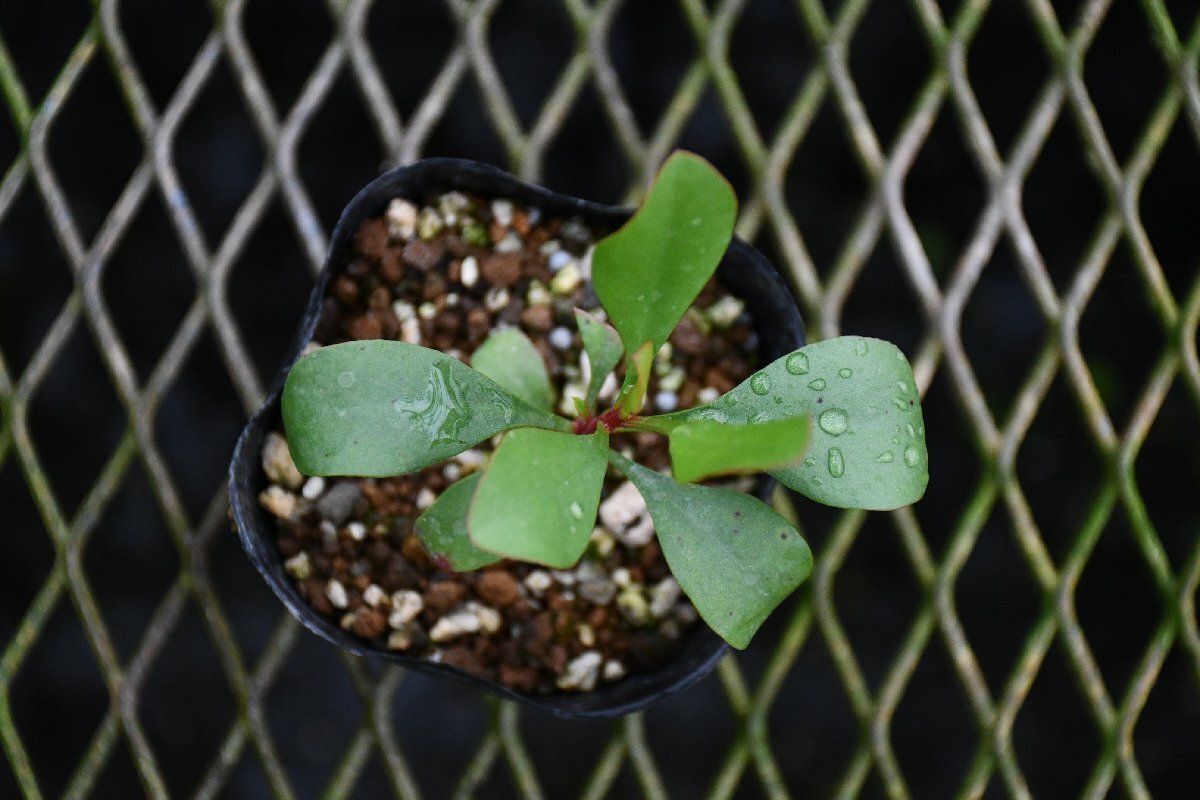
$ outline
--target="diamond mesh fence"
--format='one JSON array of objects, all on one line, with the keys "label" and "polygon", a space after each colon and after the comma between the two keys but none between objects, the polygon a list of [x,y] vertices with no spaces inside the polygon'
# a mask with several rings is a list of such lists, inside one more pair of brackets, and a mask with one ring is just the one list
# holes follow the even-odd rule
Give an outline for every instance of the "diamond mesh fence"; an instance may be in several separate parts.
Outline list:
[{"label": "diamond mesh fence", "polygon": [[[1187,0],[1017,0],[560,2],[330,0],[324,4],[239,0],[162,4],[96,0],[92,3],[8,4],[0,12],[0,81],[10,122],[0,149],[0,582],[0,797],[367,797],[1200,796],[1200,642],[1195,604],[1200,577],[1197,330],[1200,322],[1200,12]],[[849,332],[893,338],[910,354],[925,400],[933,483],[921,504],[884,515],[797,506],[818,561],[812,581],[777,613],[746,653],[728,656],[711,679],[649,712],[614,722],[565,723],[339,653],[299,629],[251,571],[229,530],[223,471],[242,420],[259,405],[293,330],[340,206],[380,168],[436,154],[475,157],[590,200],[634,202],[658,163],[678,144],[710,156],[740,190],[739,233],[785,265],[813,339]]]}]

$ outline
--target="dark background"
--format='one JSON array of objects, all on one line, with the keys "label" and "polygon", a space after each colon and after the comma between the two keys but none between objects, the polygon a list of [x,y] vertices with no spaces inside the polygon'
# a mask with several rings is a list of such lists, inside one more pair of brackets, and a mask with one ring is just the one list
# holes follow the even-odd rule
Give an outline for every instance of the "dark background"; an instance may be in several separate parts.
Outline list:
[{"label": "dark background", "polygon": [[[109,706],[109,694],[73,605],[65,594],[11,683],[13,716],[46,796],[60,795]],[[52,492],[67,520],[74,515],[128,428],[128,419],[82,318],[50,364],[30,404],[29,432]],[[199,611],[192,603],[151,667],[136,709],[172,794],[191,796],[236,717],[236,705]],[[83,569],[123,664],[134,652],[181,563],[141,461],[136,456],[83,551]],[[47,154],[83,240],[90,242],[143,156],[143,144],[103,51],[93,58],[50,129]],[[147,381],[198,290],[159,193],[152,191],[103,269],[102,294],[141,382]],[[1075,596],[1078,617],[1112,699],[1119,705],[1167,608],[1119,502],[1086,562]],[[1058,374],[1019,451],[1017,476],[1050,555],[1061,569],[1112,468],[1094,441],[1070,382]],[[266,701],[267,720],[297,794],[315,798],[332,774],[364,712],[337,651],[303,632]],[[222,486],[228,458],[245,416],[211,331],[206,331],[156,411],[154,435],[192,523],[197,526]],[[251,120],[232,65],[225,59],[179,127],[172,159],[213,251],[271,156]],[[956,585],[957,613],[994,698],[1002,694],[1030,630],[1053,599],[1041,595],[1002,501],[992,508]],[[771,742],[789,790],[797,796],[827,796],[840,781],[861,734],[822,631],[814,625],[771,711]],[[888,516],[870,515],[834,578],[834,604],[869,688],[877,692],[924,601],[924,592]],[[0,220],[0,353],[14,382],[28,369],[75,284],[35,183],[29,178]],[[1127,241],[1120,242],[1079,325],[1080,348],[1118,435],[1124,433],[1171,333],[1154,313]],[[891,742],[915,797],[949,797],[962,783],[980,740],[975,717],[939,631],[934,631],[894,716]],[[991,412],[1003,425],[1051,330],[1026,286],[1009,241],[1002,238],[964,312],[961,335]],[[1108,207],[1107,193],[1087,157],[1074,116],[1064,109],[1025,184],[1022,206],[1056,289],[1065,297]],[[311,269],[278,194],[233,268],[228,301],[262,383],[275,373],[311,286]],[[1056,640],[1015,720],[1013,747],[1037,797],[1076,796],[1105,744],[1071,661]],[[787,200],[821,275],[829,276],[872,188],[830,94],[787,171]],[[948,98],[906,181],[906,207],[944,289],[989,197]],[[1088,90],[1118,162],[1127,161],[1169,79],[1139,2],[1117,0],[1105,17],[1083,68]],[[1195,399],[1177,378],[1136,459],[1137,485],[1173,570],[1181,570],[1200,529]],[[347,200],[387,162],[351,71],[345,66],[296,148],[297,170],[326,232]],[[966,56],[972,84],[1001,154],[1007,154],[1053,66],[1022,3],[1002,1],[989,11]],[[851,40],[849,62],[863,105],[886,152],[930,73],[931,51],[909,3],[874,2]],[[448,796],[487,727],[489,707],[476,696],[412,674],[402,681],[392,710],[398,737],[426,797]],[[769,143],[819,54],[791,3],[751,0],[734,29],[729,58],[763,138]],[[1175,300],[1183,306],[1200,264],[1200,153],[1194,128],[1180,114],[1141,193],[1140,216]],[[1195,661],[1179,646],[1168,656],[1134,733],[1135,751],[1148,786],[1159,797],[1200,797],[1200,695]],[[695,40],[675,3],[626,2],[613,21],[608,49],[644,135],[648,139],[695,53]],[[990,467],[943,364],[925,399],[933,482],[915,513],[931,553],[940,562]],[[716,676],[646,714],[647,735],[672,797],[700,797],[736,735],[735,719]],[[488,40],[522,124],[528,129],[575,48],[575,32],[559,3],[509,1],[495,14]],[[406,121],[430,86],[457,34],[442,3],[379,0],[369,16],[368,38],[395,104]],[[250,0],[244,17],[246,36],[280,118],[295,103],[335,29],[324,3]],[[0,640],[6,645],[53,567],[55,551],[14,452],[0,463]],[[591,82],[587,84],[546,156],[542,182],[558,191],[616,203],[639,177],[623,156]],[[205,3],[120,3],[120,24],[155,107],[163,110],[214,23]],[[0,31],[35,108],[92,17],[90,3],[4,0]],[[914,354],[930,329],[886,233],[850,294],[840,329],[890,338]],[[280,608],[224,529],[204,552],[215,591],[251,669],[279,620]],[[527,744],[548,797],[575,795],[612,731],[612,722],[563,723],[529,712],[521,716]],[[468,74],[423,151],[505,164],[505,155]],[[710,87],[679,142],[711,159],[749,198],[749,174],[716,92]],[[791,601],[777,612],[739,662],[753,688],[796,607]],[[127,798],[141,791],[126,747],[119,743],[94,789],[96,798]],[[227,797],[259,797],[268,790],[249,746],[224,792]],[[802,503],[800,517],[819,556],[838,515]],[[374,754],[353,796],[380,797],[391,790]],[[23,136],[0,123],[0,167],[18,158]],[[480,796],[503,797],[513,791],[505,765],[498,762]],[[1193,1],[1167,3],[1183,39],[1197,20]],[[636,795],[635,773],[626,763],[612,796]],[[0,797],[17,796],[8,765],[0,758]],[[1055,2],[1061,24],[1073,25],[1079,2]],[[757,244],[779,262],[775,240],[765,226]],[[738,797],[762,793],[750,768]],[[862,794],[883,794],[873,773]],[[1005,796],[998,775],[986,796]],[[1119,777],[1109,796],[1125,797]]]}]

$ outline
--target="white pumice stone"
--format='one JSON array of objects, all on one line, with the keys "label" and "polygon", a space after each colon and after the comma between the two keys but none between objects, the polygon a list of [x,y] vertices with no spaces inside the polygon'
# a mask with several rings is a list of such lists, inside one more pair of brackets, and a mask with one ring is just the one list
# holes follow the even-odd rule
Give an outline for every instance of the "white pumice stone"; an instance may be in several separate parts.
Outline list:
[{"label": "white pumice stone", "polygon": [[640,587],[636,585],[631,585],[621,591],[616,600],[617,606],[621,614],[627,621],[636,626],[643,626],[651,621],[650,607]]},{"label": "white pumice stone", "polygon": [[476,603],[467,603],[468,610],[475,614],[479,622],[480,629],[489,634],[494,634],[500,630],[503,620],[502,616],[499,611],[488,606]]},{"label": "white pumice stone", "polygon": [[706,404],[714,402],[720,397],[720,393],[715,387],[704,387],[698,392],[697,399],[702,404]]},{"label": "white pumice stone", "polygon": [[259,503],[274,516],[281,519],[291,519],[295,516],[299,502],[297,496],[278,486],[271,485],[259,495]]},{"label": "white pumice stone", "polygon": [[455,460],[466,469],[472,470],[477,469],[482,466],[485,460],[485,455],[481,450],[471,449],[463,452],[455,456]]},{"label": "white pumice stone", "polygon": [[510,232],[499,242],[495,244],[493,248],[496,253],[505,253],[518,252],[522,249],[523,244],[519,236],[514,233]]},{"label": "white pumice stone", "polygon": [[426,320],[432,320],[437,316],[438,310],[436,304],[429,302],[425,302],[420,305],[417,312],[420,318]]},{"label": "white pumice stone", "polygon": [[377,608],[388,600],[388,596],[381,587],[376,584],[370,584],[364,592],[363,597],[364,602],[373,608]]},{"label": "white pumice stone", "polygon": [[743,312],[745,308],[744,302],[734,297],[727,295],[720,299],[706,310],[706,315],[709,321],[717,328],[729,328]]},{"label": "white pumice stone", "polygon": [[445,479],[452,482],[458,480],[462,474],[462,468],[459,464],[451,462],[444,467],[442,471]]},{"label": "white pumice stone", "polygon": [[460,270],[460,281],[465,288],[473,288],[479,279],[480,271],[480,267],[478,261],[475,256],[467,256],[462,262]]},{"label": "white pumice stone", "polygon": [[619,384],[617,379],[615,373],[610,373],[605,379],[598,394],[598,398],[605,401],[613,400],[619,388]]},{"label": "white pumice stone", "polygon": [[425,609],[422,597],[418,592],[411,590],[400,590],[392,594],[391,599],[392,611],[388,619],[389,626],[400,629],[413,620]]},{"label": "white pumice stone", "polygon": [[559,350],[567,350],[572,345],[572,336],[570,331],[564,326],[559,326],[552,329],[548,335],[548,341],[551,346]]},{"label": "white pumice stone", "polygon": [[307,552],[301,552],[296,555],[288,559],[284,562],[285,570],[290,576],[297,580],[304,580],[310,577],[311,573],[311,564]]},{"label": "white pumice stone", "polygon": [[366,536],[367,530],[364,523],[358,521],[354,521],[347,524],[346,531],[351,538],[356,541],[362,541]]},{"label": "white pumice stone", "polygon": [[406,628],[394,630],[389,634],[386,645],[389,650],[402,651],[407,650],[412,646],[413,632],[411,628],[405,627]]},{"label": "white pumice stone", "polygon": [[548,266],[552,272],[557,272],[565,267],[574,260],[570,253],[564,250],[556,248],[549,253]]},{"label": "white pumice stone", "polygon": [[314,500],[321,496],[325,489],[325,481],[323,477],[317,476],[308,478],[305,482],[301,491],[302,497],[307,500]]},{"label": "white pumice stone", "polygon": [[655,394],[654,403],[658,410],[664,413],[668,413],[676,410],[678,406],[678,397],[676,393],[672,391],[660,391]]},{"label": "white pumice stone", "polygon": [[559,407],[559,413],[568,418],[578,418],[579,412],[575,404],[575,399],[586,400],[587,387],[581,383],[573,382],[569,382],[564,385]]},{"label": "white pumice stone", "polygon": [[412,319],[416,316],[416,309],[413,304],[402,300],[397,300],[392,305],[392,310],[397,319],[402,322]]},{"label": "white pumice stone", "polygon": [[437,496],[432,490],[427,487],[423,487],[418,494],[416,502],[418,509],[423,510],[427,509],[433,505],[437,498]]},{"label": "white pumice stone", "polygon": [[415,205],[408,201],[401,198],[395,198],[390,201],[387,211],[386,216],[389,233],[392,237],[400,239],[410,239],[415,232],[419,211]]},{"label": "white pumice stone", "polygon": [[551,574],[555,581],[557,581],[561,586],[568,587],[574,586],[577,579],[574,571],[566,570],[553,570]]},{"label": "white pumice stone", "polygon": [[562,674],[558,677],[556,684],[558,688],[566,690],[574,690],[589,691],[594,688],[598,678],[603,658],[599,652],[590,649],[568,662]]},{"label": "white pumice stone", "polygon": [[466,608],[461,608],[444,616],[436,622],[429,634],[430,638],[435,642],[443,642],[478,632],[481,627],[479,616],[471,610]]},{"label": "white pumice stone", "polygon": [[328,583],[326,589],[326,595],[332,605],[338,609],[345,609],[348,605],[348,596],[345,588],[340,582],[335,579],[331,579]]},{"label": "white pumice stone", "polygon": [[322,539],[324,543],[329,544],[336,542],[338,534],[336,526],[330,520],[320,520],[319,529],[322,535]]},{"label": "white pumice stone", "polygon": [[448,307],[455,307],[459,305],[460,301],[460,297],[457,293],[452,292],[445,294],[445,305]]},{"label": "white pumice stone", "polygon": [[592,277],[592,268],[593,256],[595,247],[593,245],[588,247],[585,253],[579,262],[580,270],[584,279],[590,281]]},{"label": "white pumice stone", "polygon": [[611,554],[615,547],[615,540],[611,533],[601,526],[596,526],[590,536],[589,540],[590,546],[594,548],[596,553],[601,556],[605,557]]},{"label": "white pumice stone", "polygon": [[429,240],[435,238],[442,230],[444,226],[443,221],[438,212],[431,208],[425,207],[420,213],[417,223],[417,233],[420,238],[424,240]]},{"label": "white pumice stone", "polygon": [[410,318],[401,322],[401,337],[404,342],[417,345],[421,344],[421,332],[418,320],[414,318]]},{"label": "white pumice stone", "polygon": [[668,576],[652,588],[650,592],[650,613],[657,619],[665,618],[672,610],[681,596],[680,586],[674,578]]},{"label": "white pumice stone", "polygon": [[562,248],[561,243],[557,238],[547,240],[537,249],[540,255],[549,257]]},{"label": "white pumice stone", "polygon": [[567,295],[574,291],[582,282],[583,278],[578,266],[574,261],[570,261],[553,276],[550,287],[552,293],[558,295]]},{"label": "white pumice stone", "polygon": [[626,675],[626,670],[623,664],[617,660],[610,659],[604,663],[602,671],[602,676],[605,681],[612,682],[619,680]]},{"label": "white pumice stone", "polygon": [[553,300],[553,296],[547,288],[540,281],[531,281],[526,297],[527,303],[531,306],[548,306],[552,304]]},{"label": "white pumice stone", "polygon": [[277,432],[271,432],[265,439],[261,453],[262,466],[266,475],[271,482],[292,490],[299,488],[304,480],[304,476],[300,473],[292,459],[286,439]]},{"label": "white pumice stone", "polygon": [[624,567],[619,567],[612,572],[611,576],[614,583],[621,588],[628,588],[631,584],[631,576],[629,570]]},{"label": "white pumice stone", "polygon": [[664,391],[675,392],[679,391],[686,377],[685,371],[680,367],[671,367],[660,379],[659,384],[659,388]]},{"label": "white pumice stone", "polygon": [[646,545],[654,536],[653,523],[641,494],[631,482],[625,481],[607,498],[599,505],[599,517],[602,524],[620,541],[628,547],[640,547]]},{"label": "white pumice stone", "polygon": [[507,289],[503,287],[493,287],[486,292],[484,300],[486,307],[492,311],[498,311],[504,308],[509,303],[510,295]]},{"label": "white pumice stone", "polygon": [[491,210],[495,222],[504,227],[512,225],[514,208],[512,201],[498,199],[491,202]]},{"label": "white pumice stone", "polygon": [[578,624],[576,632],[577,637],[582,645],[589,648],[595,646],[595,634],[591,626],[585,623]]},{"label": "white pumice stone", "polygon": [[543,570],[538,569],[530,572],[524,580],[524,584],[529,591],[536,596],[542,596],[553,584],[553,578],[549,573]]}]

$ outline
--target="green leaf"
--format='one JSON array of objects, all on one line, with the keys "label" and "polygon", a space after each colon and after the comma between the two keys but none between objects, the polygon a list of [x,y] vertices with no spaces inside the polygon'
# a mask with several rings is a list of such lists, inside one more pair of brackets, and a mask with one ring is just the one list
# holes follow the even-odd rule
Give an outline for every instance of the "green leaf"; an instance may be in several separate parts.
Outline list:
[{"label": "green leaf", "polygon": [[467,516],[471,501],[483,473],[476,472],[451,485],[438,498],[416,521],[414,529],[434,559],[444,559],[455,572],[476,570],[501,559],[496,554],[479,549],[471,542],[467,530]]},{"label": "green leaf", "polygon": [[756,422],[808,414],[814,421],[808,457],[800,465],[772,470],[772,474],[782,483],[819,502],[838,507],[883,510],[915,503],[923,494],[928,481],[928,461],[922,414],[911,366],[897,346],[882,340],[850,336],[813,343],[777,360],[713,403],[656,418],[659,428],[668,428],[682,421],[704,419],[730,423]]},{"label": "green leaf", "polygon": [[656,353],[714,272],[731,240],[738,202],[730,185],[711,165],[695,154],[677,150],[665,162],[638,211],[625,225],[596,244],[592,260],[593,286],[624,344],[626,353],[632,353],[650,340]]},{"label": "green leaf", "polygon": [[626,416],[636,415],[644,404],[652,371],[653,360],[655,351],[651,342],[647,341],[628,358],[624,383],[615,403],[616,407]]},{"label": "green leaf", "polygon": [[587,436],[523,427],[508,433],[497,449],[471,503],[467,524],[470,538],[477,547],[512,558],[544,564],[558,569],[575,565],[585,550],[594,526],[606,466],[607,436],[603,431]]},{"label": "green leaf", "polygon": [[471,366],[532,406],[545,411],[551,411],[553,404],[553,392],[542,356],[524,333],[516,329],[507,329],[491,335],[471,356]]},{"label": "green leaf", "polygon": [[747,494],[724,489],[695,485],[681,485],[668,477],[632,462],[613,451],[609,460],[635,484],[648,506],[664,556],[672,573],[708,625],[732,646],[743,650],[767,616],[810,575],[813,564],[811,550],[795,528],[767,505]]},{"label": "green leaf", "polygon": [[301,472],[310,475],[390,476],[412,471],[448,458],[505,429],[526,426],[566,429],[566,421],[530,406],[486,377],[446,354],[402,342],[376,340],[349,342],[322,348],[300,359],[290,371],[282,396],[282,412],[292,456]]},{"label": "green leaf", "polygon": [[598,395],[606,378],[617,366],[624,352],[620,338],[616,330],[596,317],[581,309],[575,308],[575,315],[584,348],[589,358],[591,374],[588,388],[586,405],[588,410],[595,409]]},{"label": "green leaf", "polygon": [[669,432],[669,444],[674,476],[678,482],[692,482],[716,475],[753,473],[798,464],[807,451],[810,431],[810,418],[802,416],[749,424],[730,424],[707,420],[695,420],[677,425]]}]

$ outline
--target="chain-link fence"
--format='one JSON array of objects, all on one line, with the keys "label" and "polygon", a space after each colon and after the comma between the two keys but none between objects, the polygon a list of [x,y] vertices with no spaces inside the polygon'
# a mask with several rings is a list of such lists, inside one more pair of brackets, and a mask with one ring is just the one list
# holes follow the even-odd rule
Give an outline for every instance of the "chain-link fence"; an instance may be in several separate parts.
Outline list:
[{"label": "chain-link fence", "polygon": [[[1200,14],[1191,0],[1017,0],[562,2],[391,0],[31,3],[0,8],[0,79],[11,123],[0,141],[0,471],[0,742],[0,795],[251,797],[631,796],[1200,797],[1200,647],[1195,602],[1200,577],[1197,328],[1200,321]],[[787,266],[813,339],[849,332],[887,336],[908,350],[925,398],[933,483],[920,505],[885,515],[798,508],[818,561],[812,581],[767,626],[747,653],[725,659],[714,677],[657,709],[616,722],[565,723],[346,656],[299,630],[252,573],[229,531],[223,471],[241,420],[259,404],[292,332],[340,205],[381,167],[432,155],[471,155],[592,200],[632,200],[663,157],[680,142],[711,157],[735,182],[743,199],[738,231]]]}]

